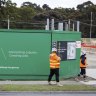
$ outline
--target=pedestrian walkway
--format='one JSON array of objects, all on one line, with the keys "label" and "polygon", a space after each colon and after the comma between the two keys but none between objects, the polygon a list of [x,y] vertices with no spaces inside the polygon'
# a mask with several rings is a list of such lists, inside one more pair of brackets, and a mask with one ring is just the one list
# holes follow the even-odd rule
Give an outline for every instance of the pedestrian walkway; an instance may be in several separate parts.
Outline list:
[{"label": "pedestrian walkway", "polygon": [[87,85],[92,85],[96,86],[96,80],[91,80],[93,81],[83,82],[85,81],[80,81],[80,83]]},{"label": "pedestrian walkway", "polygon": [[[6,80],[8,81],[0,81],[0,85],[12,84],[21,85],[48,85],[48,82],[46,81],[10,81]],[[74,80],[69,81],[71,80],[66,80],[64,81],[59,82],[64,85],[74,85],[72,84],[76,85],[74,84],[79,85],[83,83],[77,82]]]},{"label": "pedestrian walkway", "polygon": [[86,69],[86,75],[89,77],[93,78],[93,80],[90,80],[86,82],[82,81],[79,82],[86,85],[92,85],[96,86],[96,69],[92,69],[94,68],[90,69]]},{"label": "pedestrian walkway", "polygon": [[94,68],[90,69],[86,69],[86,75],[95,79],[96,79],[96,69],[92,69]]},{"label": "pedestrian walkway", "polygon": [[[0,81],[0,85],[14,84],[15,85],[48,85],[48,82],[46,81],[13,81],[7,80],[5,81]],[[79,80],[78,82],[75,80],[64,80],[59,82],[63,85],[83,85],[81,84],[90,85],[96,85],[96,80],[89,80],[86,82],[82,80]],[[54,80],[54,82],[55,82],[55,81]]]}]

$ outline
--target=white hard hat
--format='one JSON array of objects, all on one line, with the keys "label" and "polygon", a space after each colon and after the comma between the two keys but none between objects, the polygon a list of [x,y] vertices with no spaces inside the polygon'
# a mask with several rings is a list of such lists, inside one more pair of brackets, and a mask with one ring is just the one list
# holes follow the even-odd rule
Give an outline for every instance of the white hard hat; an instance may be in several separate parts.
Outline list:
[{"label": "white hard hat", "polygon": [[87,53],[85,51],[81,51],[81,55],[85,55]]},{"label": "white hard hat", "polygon": [[57,49],[56,48],[52,48],[52,52],[55,51],[57,52]]}]

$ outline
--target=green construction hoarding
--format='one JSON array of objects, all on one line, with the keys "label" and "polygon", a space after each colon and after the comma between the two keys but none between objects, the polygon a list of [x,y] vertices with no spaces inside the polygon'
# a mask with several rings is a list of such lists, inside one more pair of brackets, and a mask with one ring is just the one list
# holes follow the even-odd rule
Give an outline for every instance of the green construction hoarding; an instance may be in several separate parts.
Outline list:
[{"label": "green construction hoarding", "polygon": [[81,46],[80,48],[81,42],[81,33],[79,32],[58,31],[54,31],[36,30],[0,30],[0,79],[9,80],[31,80],[47,80],[49,73],[49,55],[51,51],[52,47],[56,47],[58,50],[58,56],[59,54],[61,58],[60,73],[60,78],[66,78],[76,76],[79,72],[79,65],[80,59],[79,61]]}]

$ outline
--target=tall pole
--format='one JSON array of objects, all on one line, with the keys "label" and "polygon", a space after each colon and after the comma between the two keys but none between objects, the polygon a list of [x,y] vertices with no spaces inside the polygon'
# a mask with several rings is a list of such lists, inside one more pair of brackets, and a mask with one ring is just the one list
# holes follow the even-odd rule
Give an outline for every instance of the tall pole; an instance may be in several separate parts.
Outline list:
[{"label": "tall pole", "polygon": [[70,20],[69,18],[68,23],[69,27],[68,29],[70,32]]},{"label": "tall pole", "polygon": [[49,30],[49,18],[47,18],[47,30]]},{"label": "tall pole", "polygon": [[77,32],[79,32],[80,23],[81,22],[77,21]]},{"label": "tall pole", "polygon": [[73,24],[73,31],[75,31],[74,28],[74,21]]},{"label": "tall pole", "polygon": [[54,19],[52,19],[51,22],[51,30],[54,30]]},{"label": "tall pole", "polygon": [[10,29],[10,25],[9,14],[8,17],[8,29]]},{"label": "tall pole", "polygon": [[91,19],[90,30],[90,41],[91,43],[91,39],[92,27],[92,11],[91,13]]}]

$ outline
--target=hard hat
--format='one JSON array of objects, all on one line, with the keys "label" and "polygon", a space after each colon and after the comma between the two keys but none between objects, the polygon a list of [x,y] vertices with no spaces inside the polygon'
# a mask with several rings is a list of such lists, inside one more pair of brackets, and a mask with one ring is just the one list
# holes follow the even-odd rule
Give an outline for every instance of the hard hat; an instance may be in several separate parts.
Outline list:
[{"label": "hard hat", "polygon": [[56,48],[52,48],[52,52],[55,52],[53,51],[57,52],[57,49]]},{"label": "hard hat", "polygon": [[85,55],[87,53],[85,51],[81,51],[81,55]]}]

